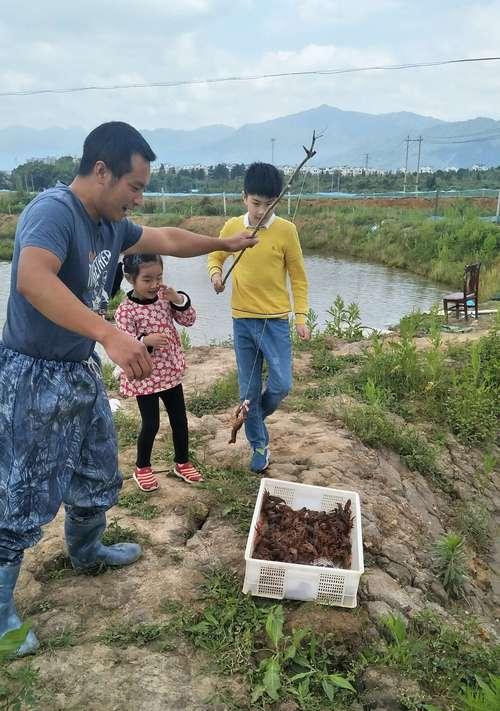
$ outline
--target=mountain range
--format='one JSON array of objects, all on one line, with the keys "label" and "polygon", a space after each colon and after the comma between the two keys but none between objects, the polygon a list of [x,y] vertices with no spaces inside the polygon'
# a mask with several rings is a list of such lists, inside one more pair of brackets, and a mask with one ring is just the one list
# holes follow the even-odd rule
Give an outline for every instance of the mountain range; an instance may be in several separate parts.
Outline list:
[{"label": "mountain range", "polygon": [[[500,166],[500,121],[482,117],[458,122],[451,122],[408,112],[380,114],[346,111],[325,104],[316,108],[258,123],[250,123],[237,128],[221,125],[208,126],[192,130],[160,128],[141,131],[156,152],[159,163],[179,166],[196,164],[209,165],[220,163],[249,163],[256,160],[273,161],[278,165],[297,164],[303,157],[302,145],[310,143],[313,130],[323,135],[317,145],[318,154],[309,165],[323,167],[345,165],[396,170],[404,166],[407,136],[413,139],[409,144],[408,168],[415,171],[417,162],[418,138],[422,136],[420,165],[436,169],[471,167],[476,164]],[[0,129],[0,170],[10,170],[19,164],[33,158],[40,159],[65,155],[79,156],[86,132],[78,128],[51,128],[41,129],[14,126]]]}]

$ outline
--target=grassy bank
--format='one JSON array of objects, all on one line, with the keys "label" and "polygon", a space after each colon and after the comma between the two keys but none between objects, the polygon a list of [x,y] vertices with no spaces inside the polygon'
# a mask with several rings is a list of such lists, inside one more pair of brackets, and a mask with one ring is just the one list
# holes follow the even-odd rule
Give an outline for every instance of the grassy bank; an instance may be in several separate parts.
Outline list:
[{"label": "grassy bank", "polygon": [[498,225],[480,220],[480,211],[458,204],[447,210],[442,219],[432,220],[424,211],[372,206],[338,206],[333,209],[326,206],[303,210],[296,220],[304,249],[320,250],[326,253],[345,254],[407,270],[460,289],[464,264],[482,261],[480,290],[481,298],[489,298],[500,290],[500,230]]},{"label": "grassy bank", "polygon": [[[493,201],[487,199],[442,201],[437,219],[432,219],[436,207],[431,200],[393,201],[386,200],[358,201],[307,200],[300,203],[296,220],[304,249],[333,254],[345,254],[407,270],[460,289],[464,264],[482,261],[480,293],[482,299],[487,299],[500,291],[500,228],[495,224],[479,219],[485,215],[491,215],[494,211]],[[203,197],[199,199],[170,198],[160,202],[167,211],[136,215],[137,222],[154,226],[178,225],[187,220],[190,229],[217,234],[224,219],[221,198]],[[0,215],[0,259],[9,260],[12,254],[16,216]],[[227,216],[240,214],[242,210],[241,200],[227,199]],[[160,203],[148,200],[143,209],[157,210]],[[285,217],[289,217],[285,200],[278,211]],[[295,211],[296,203],[291,204],[291,217]]]}]

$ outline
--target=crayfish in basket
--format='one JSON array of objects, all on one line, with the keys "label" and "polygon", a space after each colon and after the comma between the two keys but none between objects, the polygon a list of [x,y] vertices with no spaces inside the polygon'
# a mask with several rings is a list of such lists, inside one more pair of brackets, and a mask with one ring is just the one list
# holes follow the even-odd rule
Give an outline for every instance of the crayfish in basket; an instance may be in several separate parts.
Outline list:
[{"label": "crayfish in basket", "polygon": [[351,513],[351,499],[347,500],[343,507],[339,502],[333,511],[316,511],[305,508],[295,510],[288,506],[284,500],[276,496],[271,496],[266,489],[263,497],[260,517],[255,528],[254,548],[253,557],[266,560],[349,569],[351,565],[351,534],[354,518]]}]

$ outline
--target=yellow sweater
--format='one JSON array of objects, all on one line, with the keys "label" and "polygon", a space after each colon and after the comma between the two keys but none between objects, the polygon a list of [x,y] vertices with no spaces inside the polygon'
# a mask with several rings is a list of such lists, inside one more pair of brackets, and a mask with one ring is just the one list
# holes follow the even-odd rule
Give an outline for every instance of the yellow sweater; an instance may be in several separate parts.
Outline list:
[{"label": "yellow sweater", "polygon": [[[293,296],[296,324],[304,324],[308,310],[307,280],[301,248],[296,228],[291,222],[276,216],[270,227],[259,229],[258,236],[259,242],[255,247],[247,249],[229,277],[233,280],[231,305],[233,318],[285,318],[292,311],[287,284],[287,273],[289,277]],[[208,270],[210,278],[217,271],[221,272],[225,261],[230,256],[238,256],[224,251],[210,253],[208,260]],[[227,221],[221,231],[220,237],[225,238],[244,231],[244,215]]]}]

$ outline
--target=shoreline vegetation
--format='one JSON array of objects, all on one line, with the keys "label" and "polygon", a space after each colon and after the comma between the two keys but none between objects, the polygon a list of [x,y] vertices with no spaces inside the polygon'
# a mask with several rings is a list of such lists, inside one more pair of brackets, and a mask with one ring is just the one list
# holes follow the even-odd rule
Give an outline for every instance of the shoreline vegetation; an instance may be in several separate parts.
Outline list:
[{"label": "shoreline vegetation", "polygon": [[[349,256],[407,270],[433,280],[460,289],[464,264],[481,261],[480,294],[482,301],[495,296],[500,290],[500,226],[484,219],[495,214],[496,200],[489,198],[463,198],[442,200],[437,216],[435,200],[419,198],[406,198],[398,199],[380,198],[362,200],[334,199],[302,200],[300,204],[292,204],[288,216],[286,199],[281,204],[277,213],[291,219],[296,211],[296,222],[303,250],[342,256]],[[201,196],[190,198],[147,198],[142,207],[133,217],[137,222],[157,226],[180,226],[216,236],[226,217],[241,214],[241,201],[227,198],[225,217],[221,198]],[[0,198],[0,260],[9,261],[12,256],[17,214],[7,214],[5,199]],[[8,208],[20,212],[28,196],[20,196],[17,202]]]}]

